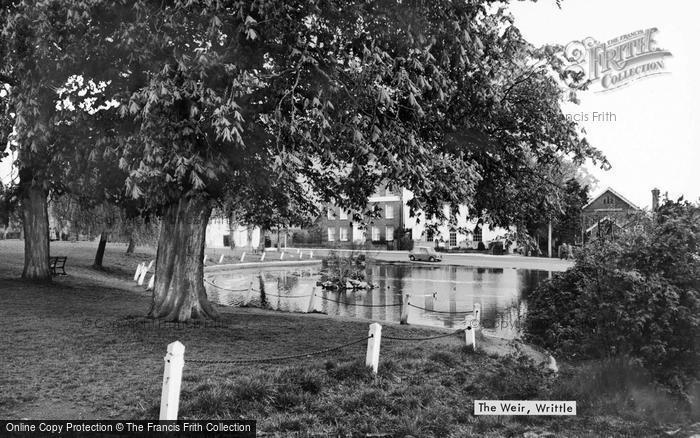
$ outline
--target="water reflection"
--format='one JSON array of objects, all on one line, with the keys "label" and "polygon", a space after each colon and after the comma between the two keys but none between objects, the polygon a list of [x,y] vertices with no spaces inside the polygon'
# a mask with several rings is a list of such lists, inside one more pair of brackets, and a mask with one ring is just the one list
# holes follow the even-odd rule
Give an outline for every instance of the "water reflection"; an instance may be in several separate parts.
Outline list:
[{"label": "water reflection", "polygon": [[[389,264],[375,263],[367,266],[367,280],[378,287],[369,291],[329,291],[316,286],[319,277],[317,269],[281,268],[267,268],[260,270],[244,270],[209,277],[206,284],[210,300],[225,305],[241,305],[247,303],[254,306],[264,305],[273,309],[291,312],[307,312],[311,303],[313,310],[333,315],[348,316],[372,320],[398,322],[408,294],[408,323],[459,329],[470,318],[475,302],[482,305],[482,326],[493,335],[510,338],[518,335],[526,309],[527,295],[540,281],[548,276],[548,272],[532,270],[431,265]],[[311,291],[316,289],[314,301],[310,303]]]}]

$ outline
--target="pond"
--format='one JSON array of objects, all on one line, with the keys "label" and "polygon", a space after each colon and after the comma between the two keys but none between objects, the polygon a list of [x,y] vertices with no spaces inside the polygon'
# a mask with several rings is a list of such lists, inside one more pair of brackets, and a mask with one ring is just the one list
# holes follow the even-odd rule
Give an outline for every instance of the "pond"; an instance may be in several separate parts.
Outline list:
[{"label": "pond", "polygon": [[306,267],[282,267],[235,271],[208,276],[205,282],[210,300],[223,305],[240,305],[249,300],[252,306],[264,306],[272,309],[291,312],[308,312],[312,290],[316,289],[312,310],[332,315],[355,317],[369,320],[400,322],[405,294],[410,294],[407,323],[457,329],[465,326],[465,319],[470,319],[474,304],[479,302],[482,307],[481,325],[488,334],[509,339],[519,336],[527,306],[527,296],[540,282],[551,274],[547,271],[507,268],[494,268],[398,263],[370,263],[366,267],[368,281],[377,287],[366,291],[337,291],[325,290],[318,286],[320,266]]}]

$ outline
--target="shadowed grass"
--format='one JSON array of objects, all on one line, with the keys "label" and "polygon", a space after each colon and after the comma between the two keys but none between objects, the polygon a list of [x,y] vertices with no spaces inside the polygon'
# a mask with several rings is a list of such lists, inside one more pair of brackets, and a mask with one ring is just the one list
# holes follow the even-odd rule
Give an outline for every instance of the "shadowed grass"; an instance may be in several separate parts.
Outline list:
[{"label": "shadowed grass", "polygon": [[[655,436],[693,418],[685,406],[645,383],[645,378],[624,368],[592,364],[572,368],[564,366],[558,378],[524,358],[490,356],[470,351],[457,337],[419,343],[382,342],[379,372],[374,377],[364,365],[365,345],[359,344],[333,353],[278,364],[200,365],[186,359],[239,359],[313,351],[367,336],[367,323],[313,315],[292,315],[255,309],[221,308],[222,318],[218,325],[156,324],[145,318],[151,295],[131,282],[135,265],[153,257],[149,252],[126,257],[122,248],[108,246],[104,264],[111,269],[106,272],[90,269],[95,248],[81,243],[54,245],[57,253],[69,255],[68,276],[50,285],[30,284],[15,280],[21,273],[21,247],[0,243],[0,291],[3,301],[0,379],[0,416],[7,418],[114,418],[155,419],[158,415],[164,356],[167,344],[179,339],[186,347],[179,418],[227,419],[242,418],[258,419],[258,430],[270,433],[294,432],[354,436],[369,434],[422,437],[519,436],[528,431],[568,436]],[[513,399],[578,400],[580,414],[574,418],[536,417],[477,417],[472,414],[474,399]],[[414,327],[390,327],[405,336],[424,336],[434,333]]]}]

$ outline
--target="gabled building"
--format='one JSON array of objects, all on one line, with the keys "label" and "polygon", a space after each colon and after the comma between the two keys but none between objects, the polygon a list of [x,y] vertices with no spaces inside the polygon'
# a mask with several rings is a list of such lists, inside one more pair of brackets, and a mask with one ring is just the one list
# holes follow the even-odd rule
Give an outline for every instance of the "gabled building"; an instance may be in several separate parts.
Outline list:
[{"label": "gabled building", "polygon": [[633,216],[639,213],[641,209],[633,203],[609,186],[582,208],[582,236],[585,241],[598,238],[614,238],[617,232],[628,224]]}]

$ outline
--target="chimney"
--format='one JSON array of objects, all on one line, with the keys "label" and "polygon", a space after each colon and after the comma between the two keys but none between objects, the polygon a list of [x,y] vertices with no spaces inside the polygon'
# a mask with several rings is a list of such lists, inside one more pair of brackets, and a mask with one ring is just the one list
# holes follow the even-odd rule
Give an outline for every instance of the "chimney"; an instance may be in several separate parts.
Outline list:
[{"label": "chimney", "polygon": [[652,192],[652,211],[657,211],[659,206],[659,197],[660,191],[658,188],[654,188],[651,192]]}]

